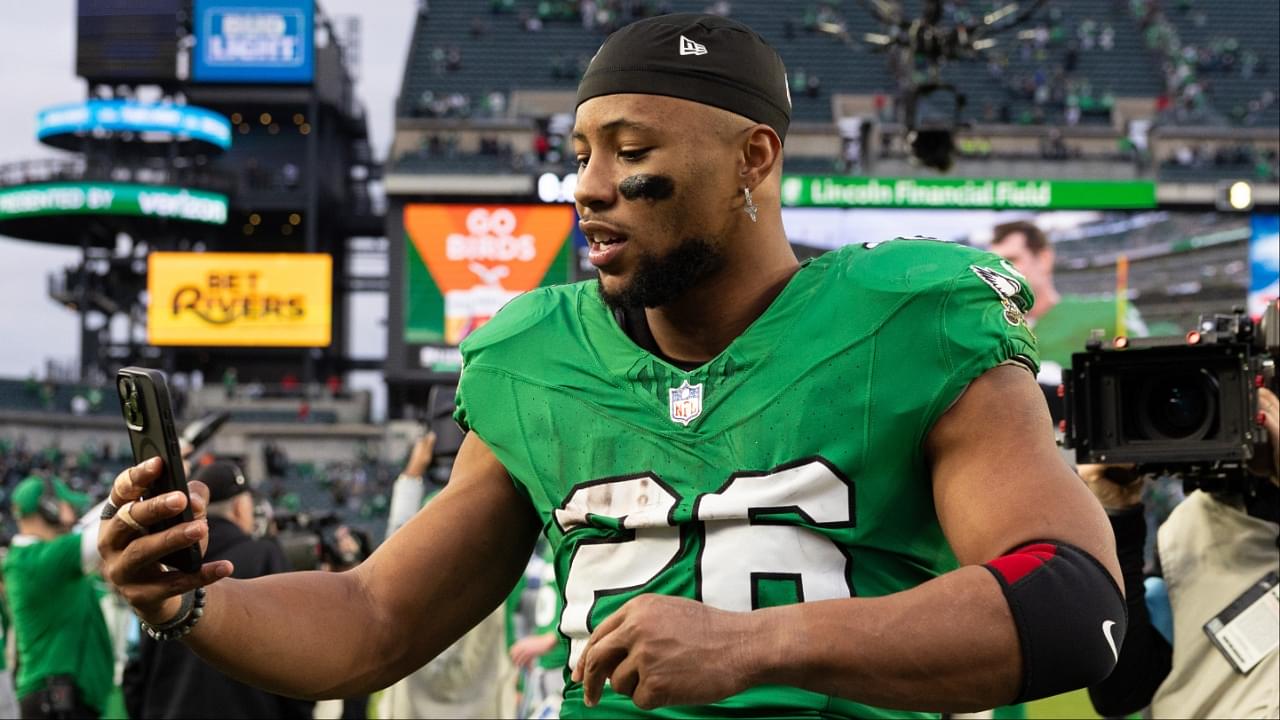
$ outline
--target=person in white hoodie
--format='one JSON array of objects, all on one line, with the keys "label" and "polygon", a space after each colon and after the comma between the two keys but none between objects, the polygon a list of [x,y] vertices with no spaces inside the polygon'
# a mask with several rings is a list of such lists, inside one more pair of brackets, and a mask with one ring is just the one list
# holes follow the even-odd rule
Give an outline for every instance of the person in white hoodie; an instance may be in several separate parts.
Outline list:
[{"label": "person in white hoodie", "polygon": [[[424,718],[514,717],[516,708],[515,689],[515,670],[506,653],[505,643],[504,608],[500,606],[474,628],[421,668],[386,689],[379,700],[379,717]],[[397,478],[393,488],[387,530],[388,538],[434,496],[426,493],[424,478],[433,456],[437,436],[428,430],[414,445],[405,469]]]}]

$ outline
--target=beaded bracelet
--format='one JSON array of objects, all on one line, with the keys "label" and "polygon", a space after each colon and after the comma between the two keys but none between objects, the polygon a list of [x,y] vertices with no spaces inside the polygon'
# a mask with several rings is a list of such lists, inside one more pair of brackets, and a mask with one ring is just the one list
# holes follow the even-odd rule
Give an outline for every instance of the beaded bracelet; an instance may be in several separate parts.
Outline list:
[{"label": "beaded bracelet", "polygon": [[193,591],[183,594],[180,607],[174,618],[158,626],[154,626],[144,621],[140,621],[141,626],[149,636],[158,641],[173,640],[178,639],[191,632],[202,616],[206,600],[206,592],[204,588],[198,588]]}]

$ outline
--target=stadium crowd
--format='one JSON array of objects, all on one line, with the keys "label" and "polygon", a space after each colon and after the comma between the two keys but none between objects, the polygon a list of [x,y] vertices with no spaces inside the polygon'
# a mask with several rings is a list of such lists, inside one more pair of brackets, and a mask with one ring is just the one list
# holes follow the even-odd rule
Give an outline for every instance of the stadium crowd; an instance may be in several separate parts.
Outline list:
[{"label": "stadium crowd", "polygon": [[[1062,134],[1074,126],[1124,126],[1110,160],[1133,162],[1135,171],[1173,181],[1239,177],[1265,182],[1274,177],[1278,167],[1275,150],[1264,143],[1244,143],[1238,148],[1202,147],[1192,141],[1161,147],[1154,163],[1151,133],[1181,124],[1252,125],[1269,120],[1276,113],[1276,91],[1260,79],[1275,77],[1268,50],[1256,47],[1257,35],[1197,30],[1218,9],[1188,1],[1167,9],[1159,3],[1084,4],[1078,9],[1052,3],[1027,29],[1004,36],[975,63],[953,62],[943,67],[943,77],[971,96],[963,114],[972,122],[994,125],[1049,126],[1039,157],[1053,162],[1082,159],[1080,147]],[[512,117],[511,95],[523,88],[562,87],[580,79],[594,50],[559,41],[545,56],[549,72],[542,81],[522,73],[499,73],[493,59],[474,67],[449,69],[451,41],[457,52],[489,56],[494,42],[532,42],[495,32],[495,23],[513,22],[526,29],[578,30],[592,37],[633,20],[672,11],[672,3],[516,2],[494,1],[489,15],[473,15],[464,40],[447,31],[453,16],[425,14],[420,32],[425,34],[422,89],[401,100],[404,116],[472,121],[496,118],[535,123],[531,141],[481,129],[478,144],[463,127],[442,127],[425,134],[419,146],[401,149],[397,158],[409,170],[471,171],[490,167],[521,172],[571,172],[560,136],[545,131],[546,118]],[[867,25],[866,10],[838,2],[821,2],[774,14],[767,32],[779,32],[785,54],[797,53],[788,73],[794,99],[808,119],[825,120],[834,111],[825,100],[855,90],[843,70],[834,75],[824,40],[856,46]],[[885,132],[878,156],[863,148],[858,161],[850,161],[846,148],[824,162],[803,156],[804,166],[858,173],[872,157],[899,158],[906,151],[889,149],[892,134]],[[947,2],[942,5],[944,22],[973,25],[1001,3]],[[902,120],[898,89],[887,86],[876,89],[873,120],[891,125]],[[982,149],[991,143],[1000,144],[998,131],[995,138],[972,132],[959,140],[967,157],[1025,159],[1028,155]],[[1152,123],[1115,115],[1117,96],[1150,95]],[[852,68],[880,62],[858,47],[844,47]],[[732,3],[707,3],[703,11],[732,15]],[[1126,82],[1129,76],[1152,78],[1149,90]],[[1116,65],[1138,62],[1137,73],[1117,74]],[[899,74],[921,80],[923,69],[912,67]],[[466,75],[466,82],[448,81],[450,75]]]}]

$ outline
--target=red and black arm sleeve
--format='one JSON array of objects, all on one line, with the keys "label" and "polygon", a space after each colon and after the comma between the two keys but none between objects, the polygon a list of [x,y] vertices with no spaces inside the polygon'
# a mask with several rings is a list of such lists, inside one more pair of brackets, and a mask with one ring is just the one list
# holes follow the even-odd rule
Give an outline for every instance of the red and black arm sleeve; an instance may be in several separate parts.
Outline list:
[{"label": "red and black arm sleeve", "polygon": [[1074,545],[1052,540],[1041,540],[1016,548],[984,565],[1001,585],[1016,627],[1022,660],[1023,678],[1015,702],[1025,702],[1096,684],[1105,678],[1114,668],[1125,633],[1127,618],[1124,598],[1113,577],[1096,558]]}]

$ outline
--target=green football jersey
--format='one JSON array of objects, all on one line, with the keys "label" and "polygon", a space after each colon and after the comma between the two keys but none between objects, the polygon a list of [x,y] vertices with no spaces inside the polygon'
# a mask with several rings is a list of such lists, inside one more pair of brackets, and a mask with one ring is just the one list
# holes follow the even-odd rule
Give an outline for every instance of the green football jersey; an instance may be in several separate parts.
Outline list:
[{"label": "green football jersey", "polygon": [[[650,592],[690,598],[724,609],[740,611],[822,599],[880,596],[909,589],[956,567],[956,560],[938,524],[922,443],[930,429],[976,376],[1008,360],[1037,365],[1035,341],[1023,318],[1033,299],[1022,278],[995,255],[936,241],[897,240],[843,248],[806,263],[762,315],[715,358],[695,370],[683,371],[635,345],[619,327],[593,281],[537,290],[517,298],[463,343],[464,366],[455,418],[494,452],[544,521],[564,603],[558,630],[568,640],[571,668],[594,628],[632,597]],[[710,706],[642,711],[607,686],[600,705],[589,712],[596,717],[904,717],[892,712],[796,688],[760,686]],[[566,718],[586,716],[581,684],[568,682],[562,714]]]}]

